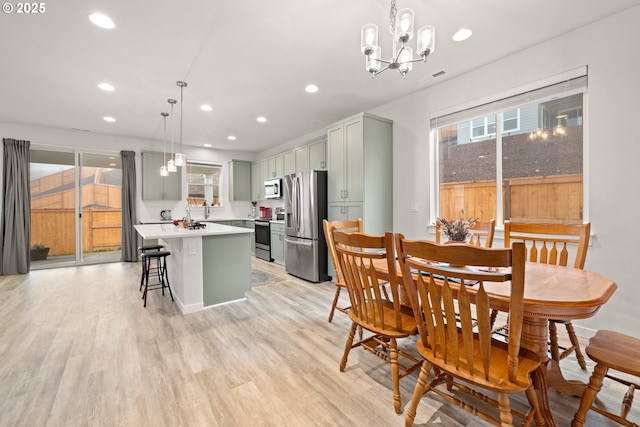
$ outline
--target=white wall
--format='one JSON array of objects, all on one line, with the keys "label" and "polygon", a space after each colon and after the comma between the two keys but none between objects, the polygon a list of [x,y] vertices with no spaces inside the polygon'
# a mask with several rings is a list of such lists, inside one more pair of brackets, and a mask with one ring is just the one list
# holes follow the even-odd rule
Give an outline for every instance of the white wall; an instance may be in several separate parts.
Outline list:
[{"label": "white wall", "polygon": [[[157,141],[102,135],[88,132],[11,124],[0,122],[0,137],[29,140],[31,144],[53,149],[60,148],[74,148],[101,153],[112,153],[119,156],[121,150],[131,150],[136,152],[137,192],[139,200],[142,195],[141,178],[141,151],[157,151],[162,152],[162,143]],[[255,153],[226,151],[195,147],[183,146],[188,160],[196,160],[221,163],[223,167],[223,179],[228,177],[228,161],[232,159],[247,160],[255,160]],[[172,209],[173,218],[182,218],[185,214],[186,201],[146,201],[138,200],[138,219],[143,220],[160,220],[160,211],[164,209]],[[220,201],[224,206],[216,208],[211,208],[211,218],[225,219],[230,218],[246,218],[251,211],[251,202],[228,202],[228,183],[223,180]],[[192,208],[193,216],[203,216],[202,208]],[[183,173],[183,193],[186,189],[186,177]]]},{"label": "white wall", "polygon": [[[619,287],[611,299],[593,318],[574,322],[580,335],[589,337],[591,330],[609,328],[640,337],[640,324],[636,320],[635,310],[640,306],[640,293],[634,265],[637,260],[640,229],[636,221],[640,211],[640,191],[634,186],[640,184],[640,145],[637,141],[637,123],[639,119],[640,85],[640,59],[631,48],[633,41],[640,40],[640,6],[519,52],[425,90],[369,111],[394,120],[394,231],[418,238],[428,237],[426,225],[429,221],[429,190],[430,163],[428,143],[428,118],[430,113],[522,86],[541,79],[588,65],[588,102],[586,135],[588,146],[585,153],[585,178],[587,189],[585,204],[595,237],[588,252],[585,268],[602,274],[615,280]],[[419,208],[419,213],[411,213],[411,207],[416,202]]]}]

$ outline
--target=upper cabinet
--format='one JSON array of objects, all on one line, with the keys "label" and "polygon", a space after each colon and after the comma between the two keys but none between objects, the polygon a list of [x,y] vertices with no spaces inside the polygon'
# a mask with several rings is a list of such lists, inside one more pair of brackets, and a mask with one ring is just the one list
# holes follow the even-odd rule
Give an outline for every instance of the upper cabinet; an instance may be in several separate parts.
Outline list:
[{"label": "upper cabinet", "polygon": [[178,166],[178,171],[164,177],[160,175],[160,168],[164,163],[164,153],[143,151],[141,154],[142,162],[142,200],[170,200],[177,201],[182,200],[182,168]]},{"label": "upper cabinet", "polygon": [[251,168],[251,161],[231,160],[229,163],[229,201],[250,201],[252,197]]},{"label": "upper cabinet", "polygon": [[252,161],[251,164],[251,199],[256,201],[261,199],[261,193],[263,190],[263,182],[260,181],[260,161]]},{"label": "upper cabinet", "polygon": [[[357,205],[362,215],[365,231],[372,234],[380,234],[392,229],[393,178],[392,121],[365,113],[361,113],[334,124],[328,128],[327,135],[328,170],[328,201],[334,212],[345,214],[345,209]],[[332,218],[330,213],[330,221],[339,218]]]},{"label": "upper cabinet", "polygon": [[327,149],[326,147],[327,137],[324,136],[322,137],[310,142],[307,147],[308,147],[308,169],[313,170],[327,170],[327,164],[326,157]]},{"label": "upper cabinet", "polygon": [[267,159],[268,164],[268,168],[267,179],[280,178],[284,176],[284,155],[285,154],[281,153]]},{"label": "upper cabinet", "polygon": [[296,172],[296,153],[294,148],[283,153],[283,162],[284,166],[283,171],[283,175],[287,175]]},{"label": "upper cabinet", "polygon": [[256,161],[251,164],[251,192],[252,200],[261,200],[265,198],[263,185],[266,180],[283,177],[290,174],[310,170],[327,170],[327,137],[323,136],[303,144],[290,149],[284,152],[262,159]]}]

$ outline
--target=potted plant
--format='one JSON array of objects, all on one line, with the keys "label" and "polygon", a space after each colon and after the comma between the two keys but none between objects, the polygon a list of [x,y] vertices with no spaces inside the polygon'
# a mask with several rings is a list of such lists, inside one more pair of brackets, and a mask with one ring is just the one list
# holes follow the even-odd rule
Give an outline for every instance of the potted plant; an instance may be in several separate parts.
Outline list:
[{"label": "potted plant", "polygon": [[465,242],[473,235],[471,230],[478,220],[478,218],[471,218],[465,219],[461,217],[453,221],[442,218],[436,218],[441,224],[440,230],[442,234],[446,235],[451,242]]},{"label": "potted plant", "polygon": [[32,261],[45,260],[47,259],[50,248],[45,246],[43,243],[36,243],[30,247],[30,258]]}]

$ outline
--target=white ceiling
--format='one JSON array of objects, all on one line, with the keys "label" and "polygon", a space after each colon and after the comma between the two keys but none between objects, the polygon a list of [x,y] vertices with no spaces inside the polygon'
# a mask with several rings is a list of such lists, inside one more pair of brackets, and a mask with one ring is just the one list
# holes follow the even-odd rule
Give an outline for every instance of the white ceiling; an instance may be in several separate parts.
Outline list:
[{"label": "white ceiling", "polygon": [[[183,143],[200,146],[206,142],[219,149],[262,151],[316,131],[340,119],[422,89],[539,42],[640,4],[639,0],[397,0],[398,9],[409,7],[415,10],[416,27],[433,24],[436,28],[436,49],[426,64],[418,63],[404,81],[397,72],[389,70],[374,79],[364,70],[365,57],[360,52],[360,28],[371,21],[379,26],[383,57],[388,58],[392,40],[388,30],[390,0],[59,0],[46,2],[46,13],[35,15],[1,14],[0,23],[0,122],[56,127],[162,141],[162,111],[168,111],[167,98],[180,98],[176,80],[185,80]],[[98,29],[87,17],[98,10],[110,16],[117,25],[113,30]],[[459,27],[471,28],[475,34],[468,41],[457,43],[450,38]],[[110,82],[117,90],[105,93],[96,87],[99,82]],[[317,94],[307,94],[303,88],[310,82],[321,88]],[[261,114],[269,118],[266,124],[258,124],[255,119]],[[198,106],[207,103],[214,109],[203,113]],[[116,123],[103,122],[104,115],[116,117]],[[431,75],[442,70],[447,73],[434,79]],[[236,142],[225,139],[230,134],[238,136]]]}]

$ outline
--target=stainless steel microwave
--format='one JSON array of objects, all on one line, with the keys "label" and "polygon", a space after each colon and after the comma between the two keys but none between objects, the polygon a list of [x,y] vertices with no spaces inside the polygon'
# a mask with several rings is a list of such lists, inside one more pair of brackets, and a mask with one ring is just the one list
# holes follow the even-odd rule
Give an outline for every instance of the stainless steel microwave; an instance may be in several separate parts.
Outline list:
[{"label": "stainless steel microwave", "polygon": [[273,179],[265,181],[264,185],[265,191],[265,195],[266,199],[279,199],[283,197],[282,192],[283,188],[282,187],[282,179]]}]

